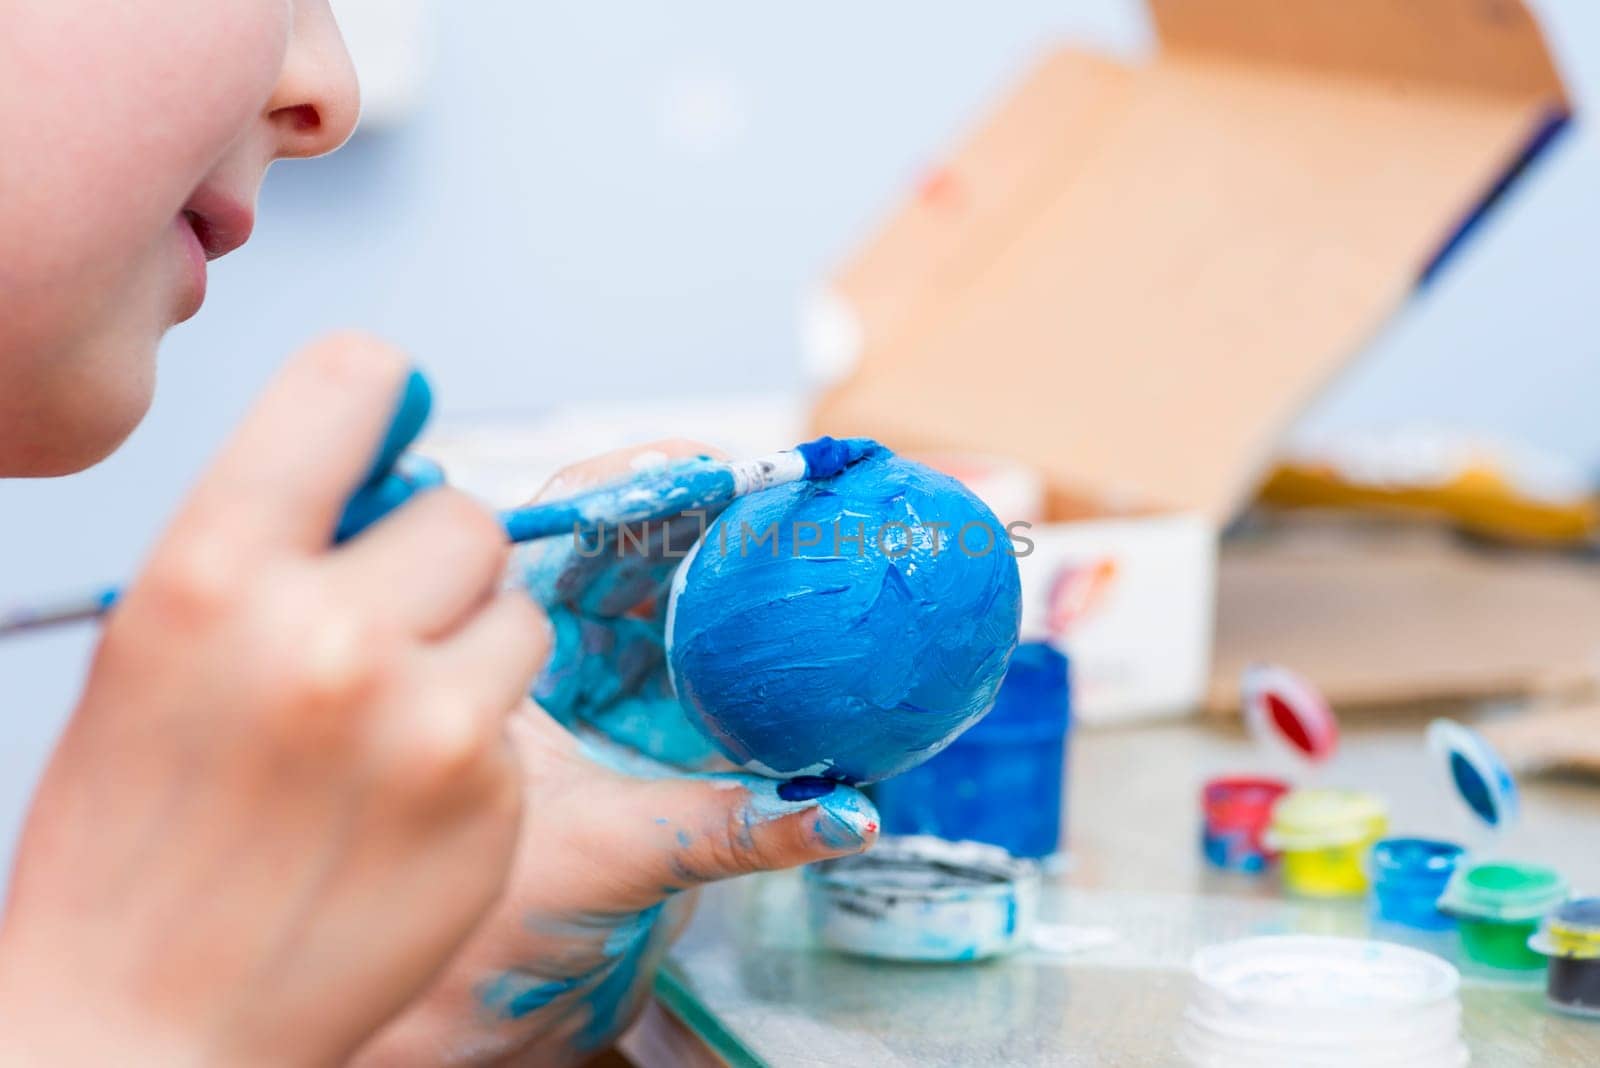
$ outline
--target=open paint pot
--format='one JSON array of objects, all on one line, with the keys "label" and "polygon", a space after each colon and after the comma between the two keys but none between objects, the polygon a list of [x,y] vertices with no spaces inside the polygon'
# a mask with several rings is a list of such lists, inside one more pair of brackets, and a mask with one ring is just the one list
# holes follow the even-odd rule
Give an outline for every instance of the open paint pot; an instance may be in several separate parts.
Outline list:
[{"label": "open paint pot", "polygon": [[[1326,701],[1308,682],[1283,667],[1253,664],[1242,674],[1241,693],[1246,724],[1258,746],[1288,763],[1307,766],[1325,762],[1337,749],[1338,725]],[[1274,806],[1289,790],[1289,785],[1279,778],[1229,775],[1208,780],[1201,789],[1202,826],[1201,843],[1203,856],[1212,867],[1252,873],[1264,870],[1278,858],[1266,840]]]},{"label": "open paint pot", "polygon": [[1222,869],[1254,873],[1264,870],[1276,857],[1265,844],[1265,835],[1271,823],[1273,807],[1289,789],[1287,784],[1277,779],[1241,776],[1216,778],[1207,782],[1202,789],[1202,849],[1205,859],[1214,866]]},{"label": "open paint pot", "polygon": [[1195,993],[1179,1031],[1178,1046],[1190,1063],[1205,1068],[1276,1068],[1280,1066],[1393,1066],[1397,1068],[1460,1068],[1469,1057],[1460,1035],[1459,973],[1449,963],[1429,953],[1382,941],[1301,935],[1251,938],[1206,948],[1194,957]]},{"label": "open paint pot", "polygon": [[1374,794],[1359,791],[1331,789],[1298,789],[1285,796],[1275,808],[1267,841],[1282,853],[1282,875],[1285,888],[1297,895],[1319,898],[1357,896],[1367,893],[1369,882],[1366,864],[1372,845],[1386,833],[1388,822],[1387,806]]},{"label": "open paint pot", "polygon": [[1470,959],[1493,968],[1528,971],[1544,966],[1544,957],[1529,946],[1542,918],[1568,898],[1567,881],[1555,870],[1540,865],[1487,861],[1464,866],[1456,872],[1440,901],[1440,908],[1458,918],[1463,948]]},{"label": "open paint pot", "polygon": [[853,955],[898,961],[949,962],[981,960],[1016,950],[1030,941],[1037,910],[1040,875],[1035,862],[1014,857],[999,847],[973,842],[952,842],[927,836],[883,837],[871,852],[810,865],[804,874],[811,929],[824,946]]},{"label": "open paint pot", "polygon": [[1446,841],[1423,838],[1394,837],[1380,840],[1372,848],[1370,870],[1377,916],[1380,920],[1422,930],[1446,930],[1455,926],[1454,918],[1438,909],[1438,902],[1464,853],[1463,847]]},{"label": "open paint pot", "polygon": [[1566,902],[1546,918],[1542,927],[1529,943],[1532,949],[1548,958],[1547,999],[1552,1007],[1563,1012],[1592,1017],[1600,1017],[1600,897],[1587,897]]},{"label": "open paint pot", "polygon": [[[1377,917],[1381,920],[1423,930],[1444,930],[1455,926],[1455,918],[1437,906],[1457,868],[1465,862],[1466,850],[1456,843],[1430,838],[1402,837],[1383,839],[1374,845],[1370,864]],[[1514,821],[1519,807],[1515,783],[1503,762],[1482,737],[1452,720],[1435,720],[1426,731],[1428,748],[1450,794],[1456,797],[1469,817],[1493,834]]]},{"label": "open paint pot", "polygon": [[933,758],[915,768],[874,785],[872,795],[887,834],[928,834],[947,839],[988,842],[1021,857],[1042,857],[1056,852],[1060,846],[1070,715],[1069,665],[1066,657],[1047,643],[1029,642],[1017,647],[992,711]]},{"label": "open paint pot", "polygon": [[[1549,867],[1512,861],[1476,858],[1459,862],[1439,901],[1439,910],[1458,919],[1462,946],[1469,959],[1495,969],[1530,970],[1544,966],[1544,959],[1528,945],[1542,918],[1568,897],[1568,886],[1560,873]],[[1481,735],[1453,721],[1440,719],[1429,725],[1428,742],[1447,787],[1477,822],[1493,835],[1515,822],[1520,808],[1515,782],[1504,762]]]}]

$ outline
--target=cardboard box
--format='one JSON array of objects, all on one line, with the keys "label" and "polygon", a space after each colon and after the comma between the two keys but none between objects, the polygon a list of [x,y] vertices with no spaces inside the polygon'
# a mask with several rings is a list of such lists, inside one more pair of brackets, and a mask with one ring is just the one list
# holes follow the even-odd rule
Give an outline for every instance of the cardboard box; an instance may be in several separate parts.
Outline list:
[{"label": "cardboard box", "polygon": [[[1211,659],[1218,532],[1254,488],[1284,426],[1416,288],[1437,272],[1516,175],[1567,120],[1568,100],[1535,22],[1520,0],[1150,0],[1160,48],[1140,66],[1069,48],[1048,56],[837,274],[812,326],[821,360],[842,375],[815,407],[812,430],[874,436],[901,450],[998,454],[1034,465],[1048,481],[1050,522],[1032,532],[1037,551],[1023,561],[1027,629],[1061,639],[1072,651],[1080,714],[1088,721],[1187,710],[1205,700]],[[1097,577],[1103,588],[1081,597],[1085,576]]]}]

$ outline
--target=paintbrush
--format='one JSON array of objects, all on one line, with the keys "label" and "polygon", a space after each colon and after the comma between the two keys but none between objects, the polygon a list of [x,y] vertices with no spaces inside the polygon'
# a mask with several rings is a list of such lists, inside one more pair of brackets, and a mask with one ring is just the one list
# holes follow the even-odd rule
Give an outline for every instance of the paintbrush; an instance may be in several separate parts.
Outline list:
[{"label": "paintbrush", "polygon": [[[881,448],[873,440],[822,438],[788,450],[744,461],[693,460],[643,471],[629,478],[567,497],[500,512],[499,518],[510,542],[522,543],[558,536],[581,536],[616,526],[665,519],[682,513],[717,508],[747,494],[795,482],[830,478]],[[379,470],[352,498],[336,531],[335,543],[347,540],[421,491],[444,482],[443,472],[432,462],[409,454],[390,461],[381,453]],[[108,612],[118,600],[119,589],[107,588],[82,595],[0,612],[0,639],[48,627],[96,619]]]}]

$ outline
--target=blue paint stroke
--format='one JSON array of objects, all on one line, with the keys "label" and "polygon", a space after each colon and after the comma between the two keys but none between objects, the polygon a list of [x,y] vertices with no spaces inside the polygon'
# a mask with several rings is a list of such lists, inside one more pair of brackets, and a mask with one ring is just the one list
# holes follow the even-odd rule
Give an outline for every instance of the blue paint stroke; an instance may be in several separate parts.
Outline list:
[{"label": "blue paint stroke", "polygon": [[586,947],[598,942],[599,964],[568,976],[552,978],[539,974],[538,968],[560,967],[559,961],[545,961],[539,965],[504,971],[479,986],[477,992],[480,1003],[505,1019],[520,1019],[554,1002],[558,998],[592,984],[595,988],[583,998],[604,1006],[616,1000],[606,992],[611,985],[620,982],[631,987],[637,975],[638,961],[650,941],[663,905],[658,904],[638,913],[610,917],[592,916],[566,920],[532,916],[525,922],[532,931],[575,940]]},{"label": "blue paint stroke", "polygon": [[589,1051],[599,1049],[614,1039],[626,1023],[637,1005],[648,992],[648,984],[640,981],[643,974],[654,971],[654,961],[665,948],[665,926],[657,923],[663,907],[659,904],[642,913],[626,928],[620,928],[606,948],[616,958],[593,991],[583,997],[590,1009],[589,1021],[580,1032],[576,1044],[580,1050]]},{"label": "blue paint stroke", "polygon": [[828,436],[824,436],[812,441],[798,445],[795,450],[803,456],[806,462],[806,477],[812,479],[832,478],[840,474],[847,468],[863,459],[887,451],[878,442],[864,438],[836,439]]},{"label": "blue paint stroke", "polygon": [[832,780],[816,777],[801,777],[780,784],[778,791],[780,797],[789,801],[801,801],[821,797],[833,791],[838,784]]},{"label": "blue paint stroke", "polygon": [[502,1018],[513,1020],[520,1019],[540,1009],[595,978],[595,972],[556,980],[551,980],[521,971],[505,971],[477,987],[477,995],[480,1003]]},{"label": "blue paint stroke", "polygon": [[884,451],[869,456],[834,479],[796,483],[739,499],[715,521],[674,585],[667,652],[684,710],[730,760],[774,776],[819,775],[854,784],[884,779],[928,759],[991,708],[1018,638],[1021,584],[1003,523],[958,481]]}]

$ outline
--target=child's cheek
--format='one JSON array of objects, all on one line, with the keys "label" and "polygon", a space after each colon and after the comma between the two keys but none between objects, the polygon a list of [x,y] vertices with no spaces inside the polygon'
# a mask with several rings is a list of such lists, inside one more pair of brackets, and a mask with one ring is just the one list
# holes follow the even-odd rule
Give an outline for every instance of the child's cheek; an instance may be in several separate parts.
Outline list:
[{"label": "child's cheek", "polygon": [[130,4],[122,0],[52,0],[47,4],[24,4],[7,14],[9,43],[0,50],[13,72],[0,80],[13,101],[27,100],[28,115],[14,115],[0,103],[0,129],[28,162],[20,186],[33,202],[28,212],[6,213],[4,243],[36,249],[35,277],[83,267],[90,259],[128,260],[158,238],[208,172],[250,129],[272,92],[282,66],[291,19],[287,0],[166,0],[158,4]]}]

